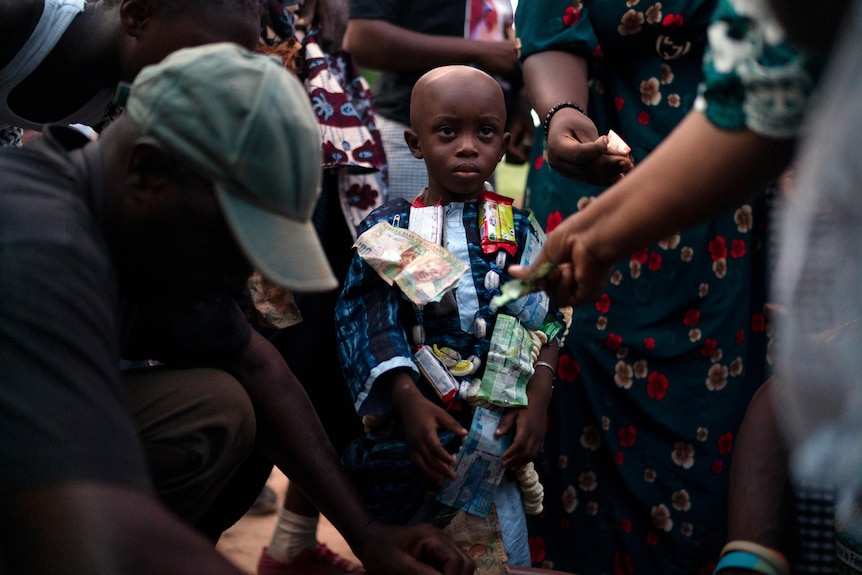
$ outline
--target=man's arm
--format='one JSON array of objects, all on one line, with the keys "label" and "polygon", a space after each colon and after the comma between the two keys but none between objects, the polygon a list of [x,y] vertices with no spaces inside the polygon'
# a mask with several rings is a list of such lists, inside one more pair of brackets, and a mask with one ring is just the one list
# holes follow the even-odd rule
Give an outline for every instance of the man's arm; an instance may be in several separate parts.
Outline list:
[{"label": "man's arm", "polygon": [[382,20],[350,19],[344,37],[344,49],[352,54],[360,67],[397,72],[426,70],[438,66],[454,64],[474,64],[490,74],[507,75],[517,71],[518,65],[514,42],[509,40],[495,41],[481,41],[452,36],[440,36],[414,32]]},{"label": "man's arm", "polygon": [[313,407],[304,390],[279,353],[263,336],[254,331],[250,344],[227,368],[246,388],[254,404],[258,419],[259,443],[274,463],[290,480],[298,485],[315,505],[336,527],[369,572],[430,574],[438,572],[467,575],[473,571],[472,562],[439,530],[428,525],[412,527],[390,527],[375,521],[365,507],[350,481],[326,435]]},{"label": "man's arm", "polygon": [[144,573],[237,575],[241,572],[214,549],[211,543],[182,523],[162,506],[154,495],[118,484],[83,481],[47,485],[0,494],[0,572],[57,575]]}]

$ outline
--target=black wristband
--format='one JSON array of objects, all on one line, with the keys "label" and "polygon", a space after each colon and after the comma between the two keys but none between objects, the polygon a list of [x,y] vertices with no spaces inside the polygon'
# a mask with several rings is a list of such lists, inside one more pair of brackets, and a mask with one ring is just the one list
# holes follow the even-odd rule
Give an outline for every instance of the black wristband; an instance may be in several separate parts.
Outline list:
[{"label": "black wristband", "polygon": [[545,117],[542,127],[547,140],[550,122],[553,117],[560,109],[567,108],[573,108],[585,115],[587,114],[582,107],[576,103],[569,101],[564,101],[557,104],[549,110]]}]

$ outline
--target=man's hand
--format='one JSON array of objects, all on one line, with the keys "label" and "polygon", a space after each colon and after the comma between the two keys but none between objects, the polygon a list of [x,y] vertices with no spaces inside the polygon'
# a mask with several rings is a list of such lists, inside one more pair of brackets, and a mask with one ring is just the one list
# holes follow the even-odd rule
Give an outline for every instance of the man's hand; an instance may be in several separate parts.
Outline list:
[{"label": "man's hand", "polygon": [[359,547],[352,549],[370,575],[392,575],[409,573],[415,575],[432,575],[441,573],[445,575],[471,575],[475,569],[473,561],[451,541],[443,531],[428,524],[423,524],[412,526],[390,526],[376,521],[366,526],[360,538],[362,542]]}]

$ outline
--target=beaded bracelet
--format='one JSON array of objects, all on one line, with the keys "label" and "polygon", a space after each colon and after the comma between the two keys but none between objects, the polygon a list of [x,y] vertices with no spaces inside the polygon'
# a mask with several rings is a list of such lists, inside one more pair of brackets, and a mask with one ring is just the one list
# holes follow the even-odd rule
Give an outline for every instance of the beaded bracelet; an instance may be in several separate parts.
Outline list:
[{"label": "beaded bracelet", "polygon": [[548,136],[550,122],[554,115],[560,110],[564,108],[573,108],[585,115],[587,114],[582,107],[576,103],[571,101],[564,101],[557,104],[550,109],[546,115],[542,125],[546,140]]}]

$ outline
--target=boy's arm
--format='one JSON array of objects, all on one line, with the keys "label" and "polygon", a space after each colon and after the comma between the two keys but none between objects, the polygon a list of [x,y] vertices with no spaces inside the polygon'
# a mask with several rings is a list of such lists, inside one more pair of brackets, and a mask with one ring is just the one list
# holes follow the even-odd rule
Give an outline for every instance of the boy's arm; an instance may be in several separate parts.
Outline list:
[{"label": "boy's arm", "polygon": [[506,411],[495,433],[498,437],[507,434],[514,426],[515,432],[512,444],[503,454],[503,463],[506,468],[517,467],[535,459],[541,450],[544,441],[547,409],[551,399],[559,349],[556,343],[542,347],[534,364],[535,371],[527,387],[528,406],[521,408],[514,408]]}]

